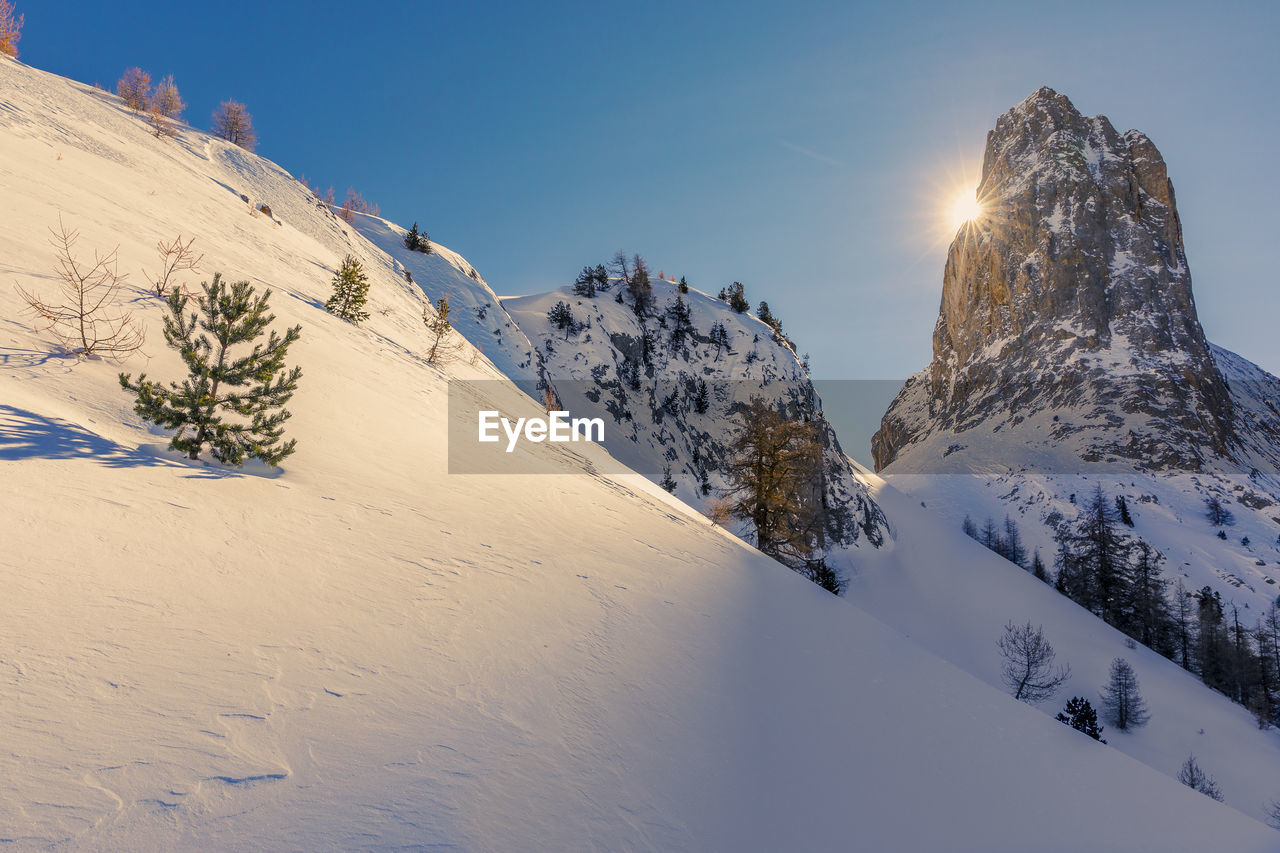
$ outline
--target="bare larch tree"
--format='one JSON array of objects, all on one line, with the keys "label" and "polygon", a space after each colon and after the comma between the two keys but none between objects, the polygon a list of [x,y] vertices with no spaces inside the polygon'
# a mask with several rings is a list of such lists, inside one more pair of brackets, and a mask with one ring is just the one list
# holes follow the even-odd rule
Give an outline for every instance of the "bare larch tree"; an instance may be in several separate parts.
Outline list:
[{"label": "bare larch tree", "polygon": [[1044,637],[1042,628],[1033,626],[1029,621],[1023,625],[1016,625],[1011,622],[1005,626],[1004,633],[996,643],[1004,660],[1001,674],[1003,682],[1016,699],[1032,704],[1051,698],[1070,677],[1070,666],[1054,667],[1055,652],[1052,646]]},{"label": "bare larch tree", "polygon": [[212,131],[215,135],[249,151],[255,150],[257,139],[252,123],[252,118],[244,104],[231,99],[222,102],[212,115]]},{"label": "bare larch tree", "polygon": [[116,303],[126,275],[118,273],[117,249],[103,255],[96,251],[91,265],[76,259],[73,250],[80,233],[69,228],[59,219],[58,229],[52,229],[50,242],[56,250],[57,262],[55,269],[60,282],[60,300],[48,301],[18,286],[18,293],[65,348],[84,356],[100,356],[119,359],[137,351],[145,340],[143,331],[130,314]]}]

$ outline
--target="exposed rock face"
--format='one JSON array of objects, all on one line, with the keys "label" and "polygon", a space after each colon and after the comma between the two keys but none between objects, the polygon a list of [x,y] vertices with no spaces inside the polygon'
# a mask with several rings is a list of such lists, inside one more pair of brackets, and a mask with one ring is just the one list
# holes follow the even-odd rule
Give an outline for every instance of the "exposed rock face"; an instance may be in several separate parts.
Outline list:
[{"label": "exposed rock face", "polygon": [[1083,117],[1066,97],[1044,87],[1004,115],[989,134],[978,192],[984,215],[963,226],[949,249],[931,365],[911,378],[885,415],[872,444],[877,471],[893,463],[905,450],[942,434],[960,434],[982,423],[987,431],[1021,427],[1089,462],[1127,461],[1150,469],[1199,469],[1208,458],[1229,454],[1234,441],[1231,397],[1198,321],[1172,183],[1156,146],[1140,131],[1117,132],[1105,116]]}]

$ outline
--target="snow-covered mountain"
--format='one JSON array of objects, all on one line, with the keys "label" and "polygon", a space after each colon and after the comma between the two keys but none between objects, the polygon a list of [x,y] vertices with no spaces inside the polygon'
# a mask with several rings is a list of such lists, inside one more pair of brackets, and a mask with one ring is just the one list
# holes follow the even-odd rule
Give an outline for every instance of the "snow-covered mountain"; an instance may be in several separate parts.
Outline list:
[{"label": "snow-covered mountain", "polygon": [[[653,306],[642,319],[620,295],[624,287],[617,281],[592,297],[576,295],[570,286],[542,295],[503,299],[503,305],[536,346],[538,360],[560,400],[569,410],[606,418],[605,446],[617,460],[655,480],[669,479],[681,500],[700,508],[726,488],[725,463],[744,408],[754,398],[764,399],[793,417],[819,421],[824,452],[820,484],[826,549],[834,567],[850,571],[849,551],[860,546],[882,547],[888,539],[889,523],[869,495],[865,479],[843,453],[833,429],[821,416],[821,404],[807,371],[789,344],[758,318],[693,288],[683,294],[675,282],[658,279],[652,280]],[[550,317],[558,304],[569,312],[557,325]],[[745,526],[737,532],[752,541]]]},{"label": "snow-covered mountain", "polygon": [[[468,262],[442,249],[416,269],[384,249],[402,232],[372,220],[344,224],[279,166],[184,126],[176,139],[157,139],[112,96],[0,57],[0,684],[0,839],[13,850],[519,849],[876,850],[1275,849],[1275,832],[1058,723],[936,656],[936,636],[914,640],[758,554],[637,474],[612,474],[602,447],[522,445],[529,468],[561,476],[448,475],[446,413],[448,380],[486,380],[472,406],[535,414],[540,409],[505,375],[521,361],[466,344],[447,370],[426,363],[426,295],[487,299]],[[159,333],[164,308],[144,291],[157,240],[194,236],[206,260],[189,285],[216,272],[272,289],[276,324],[303,326],[289,355],[304,371],[287,428],[299,446],[282,469],[228,469],[169,453],[164,435],[140,422],[116,380],[120,366],[61,353],[34,325],[14,285],[47,293],[56,257],[46,238],[59,219],[80,231],[79,252],[117,250],[133,286],[125,301],[149,336],[144,351],[121,367],[168,380],[181,370]],[[351,253],[370,279],[370,318],[357,328],[323,310],[335,268]],[[897,549],[867,549],[883,582],[914,582]],[[1209,733],[1244,750],[1253,743],[1210,727]],[[1076,661],[1075,638],[1056,639],[1064,656]],[[939,554],[903,549],[923,564]],[[1259,804],[1227,801],[1257,817]]]},{"label": "snow-covered mountain", "polygon": [[[1003,116],[989,135],[978,194],[984,213],[960,228],[948,254],[931,364],[909,379],[886,413],[872,444],[878,469],[905,487],[904,475],[982,474],[958,500],[954,485],[938,496],[958,524],[964,514],[1030,519],[1027,535],[1051,560],[1055,527],[1079,514],[1076,498],[1092,491],[1099,480],[1137,509],[1137,532],[1182,571],[1192,589],[1206,582],[1234,601],[1266,608],[1280,583],[1280,466],[1280,381],[1243,358],[1207,343],[1197,316],[1172,183],[1157,148],[1140,131],[1117,132],[1104,116],[1083,117],[1063,95],[1043,87]],[[1237,521],[1225,541],[1204,518],[1206,500],[1216,497],[1231,506]],[[927,490],[932,476],[917,477],[912,491]]]},{"label": "snow-covered mountain", "polygon": [[[1119,134],[1104,116],[1083,117],[1067,98],[1044,87],[1002,116],[989,136],[977,196],[984,212],[960,229],[948,252],[932,364],[911,379],[886,414],[873,443],[878,470],[910,454],[914,459],[900,469],[946,466],[950,443],[939,454],[937,436],[1003,431],[1000,444],[1015,442],[1059,454],[1069,473],[1081,464],[1119,462],[1146,470],[1199,470],[1209,459],[1229,453],[1236,439],[1232,400],[1197,318],[1172,184],[1157,148],[1138,130]],[[985,461],[983,449],[964,447],[962,460]]]},{"label": "snow-covered mountain", "polygon": [[[957,533],[966,517],[981,527],[989,518],[1002,536],[1006,517],[1021,534],[1025,569],[1036,550],[1062,590],[1080,600],[1056,559],[1063,540],[1078,531],[1097,488],[1116,509],[1117,561],[1123,547],[1147,545],[1167,578],[1163,597],[1171,611],[1218,595],[1226,623],[1251,633],[1280,593],[1280,483],[1276,469],[1280,381],[1246,360],[1206,342],[1196,312],[1172,185],[1155,146],[1137,130],[1119,134],[1105,117],[1084,118],[1063,95],[1042,88],[1002,117],[990,134],[978,194],[984,213],[961,228],[949,250],[931,365],[909,379],[886,413],[873,445],[878,468],[894,492],[903,492]],[[965,597],[1007,598],[1006,585],[1034,585],[1055,604],[1020,602],[1038,620],[1065,606],[1081,622],[1058,628],[1077,655],[1098,641],[1118,647],[1089,662],[1099,682],[1111,654],[1152,661],[1148,681],[1164,670],[1175,681],[1195,678],[1142,647],[1118,648],[1123,635],[1003,559],[1004,570],[975,571],[967,560],[931,571],[908,559],[915,584],[868,567],[863,585],[849,593],[948,658],[982,677],[981,653],[966,662],[965,639],[996,631],[997,624],[978,629],[979,611],[964,605],[920,621],[921,592],[960,583]],[[1136,737],[1114,736],[1111,743],[1172,774],[1185,753],[1211,754],[1242,809],[1263,789],[1280,784],[1274,733],[1249,735],[1250,713],[1201,687],[1220,706],[1211,710],[1200,695],[1165,702],[1167,720]],[[1121,625],[1130,605],[1089,592],[1094,611]],[[1196,651],[1187,664],[1202,673],[1210,652]],[[1167,639],[1150,641],[1171,657],[1184,660]],[[1225,741],[1203,735],[1224,729],[1234,731]],[[894,523],[918,534],[918,526],[899,516]],[[1239,673],[1226,679],[1244,685],[1252,676]],[[1225,510],[1210,521],[1210,503]],[[1236,634],[1237,649],[1252,642]]]}]

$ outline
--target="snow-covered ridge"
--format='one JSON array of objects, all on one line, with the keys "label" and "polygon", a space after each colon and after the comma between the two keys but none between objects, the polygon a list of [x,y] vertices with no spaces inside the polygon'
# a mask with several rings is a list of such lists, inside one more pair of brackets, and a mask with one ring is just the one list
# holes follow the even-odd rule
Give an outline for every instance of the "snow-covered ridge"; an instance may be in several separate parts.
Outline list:
[{"label": "snow-covered ridge", "polygon": [[[642,320],[628,302],[618,301],[621,283],[590,297],[576,295],[569,286],[544,294],[503,299],[503,305],[536,345],[536,355],[546,378],[568,409],[610,419],[605,446],[617,459],[654,479],[670,478],[675,494],[692,506],[703,507],[728,485],[723,472],[732,439],[741,424],[739,412],[753,398],[766,399],[797,417],[821,418],[821,404],[805,367],[790,345],[758,318],[692,287],[683,293],[676,283],[658,278],[652,281],[653,307]],[[853,570],[846,551],[866,544],[879,548],[888,541],[889,523],[869,495],[867,481],[842,452],[834,430],[822,420],[823,480],[827,552],[840,571]],[[549,317],[558,304],[567,307],[572,321],[559,328]],[[751,541],[746,525],[737,531]]]}]

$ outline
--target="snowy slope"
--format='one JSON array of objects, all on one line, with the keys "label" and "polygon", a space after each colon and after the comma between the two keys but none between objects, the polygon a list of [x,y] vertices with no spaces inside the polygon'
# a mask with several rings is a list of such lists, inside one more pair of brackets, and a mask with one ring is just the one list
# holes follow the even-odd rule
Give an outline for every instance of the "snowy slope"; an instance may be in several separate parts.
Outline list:
[{"label": "snowy slope", "polygon": [[[11,849],[380,849],[439,846],[466,849],[875,849],[880,850],[1275,849],[1276,833],[1017,703],[729,537],[640,478],[591,475],[602,451],[534,446],[529,465],[576,476],[467,477],[445,474],[445,374],[423,362],[422,297],[387,254],[320,208],[279,167],[186,129],[179,141],[157,141],[115,102],[79,85],[0,58],[0,265],[0,792],[0,837]],[[141,269],[158,239],[195,234],[212,270],[273,287],[277,323],[304,325],[291,357],[305,372],[289,426],[300,445],[281,472],[231,471],[175,459],[133,415],[111,364],[52,355],[49,337],[33,331],[12,286],[47,287],[54,258],[44,235],[60,214],[82,232],[83,248],[119,246],[123,269]],[[346,252],[360,256],[370,274],[372,318],[357,329],[322,311],[333,269]],[[140,295],[135,305],[151,336],[145,353],[123,367],[173,377],[175,361],[159,341],[160,306]],[[527,413],[534,405],[513,386],[494,383],[483,405]],[[499,376],[486,357],[470,349],[449,374],[464,378]],[[279,222],[252,213],[239,194],[270,205]]]},{"label": "snowy slope", "polygon": [[410,273],[413,281],[433,303],[446,296],[451,306],[450,321],[456,329],[507,376],[518,381],[535,383],[540,378],[529,340],[507,314],[498,297],[468,262],[455,252],[433,243],[431,254],[406,249],[403,242],[408,230],[369,214],[352,213],[353,224],[360,233]]},{"label": "snowy slope", "polygon": [[[1259,730],[1250,712],[1202,685],[1197,677],[1141,645],[1129,649],[1125,636],[1020,568],[965,536],[953,516],[964,507],[970,512],[983,505],[983,480],[967,476],[895,476],[879,483],[874,493],[901,531],[892,553],[868,554],[847,598],[907,634],[910,638],[994,686],[999,686],[1000,658],[995,644],[1006,622],[1042,624],[1060,662],[1070,664],[1073,676],[1057,697],[1040,705],[1048,716],[1056,714],[1071,695],[1085,695],[1096,707],[1113,658],[1122,656],[1133,665],[1151,712],[1150,723],[1131,732],[1103,731],[1111,746],[1173,777],[1189,753],[1220,783],[1226,803],[1263,820],[1272,802],[1280,799],[1280,732]],[[1149,507],[1138,507],[1138,532],[1145,537],[1144,520]]]}]

